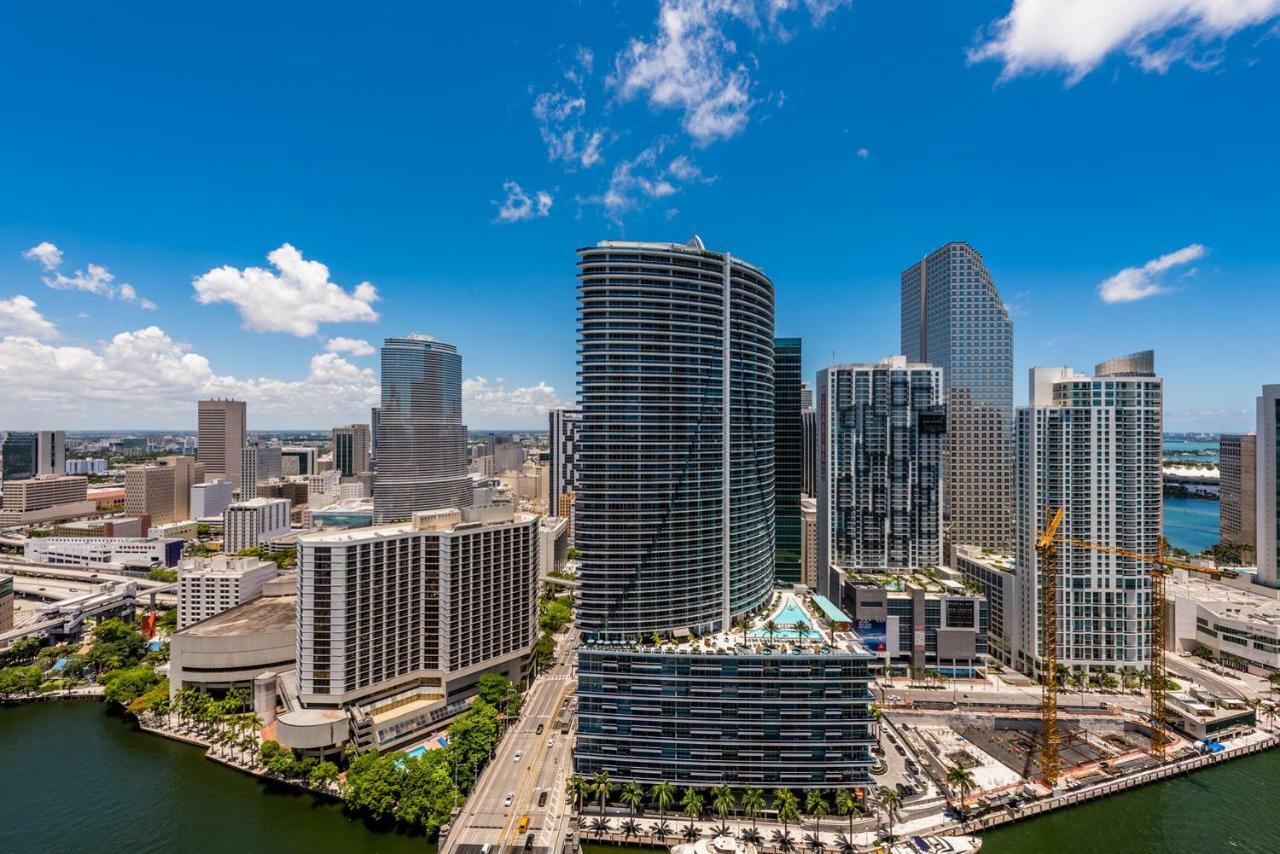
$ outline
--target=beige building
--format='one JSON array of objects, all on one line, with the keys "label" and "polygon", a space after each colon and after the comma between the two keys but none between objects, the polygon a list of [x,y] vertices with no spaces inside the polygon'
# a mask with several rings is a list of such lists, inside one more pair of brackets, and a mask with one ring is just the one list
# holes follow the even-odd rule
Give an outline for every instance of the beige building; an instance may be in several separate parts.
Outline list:
[{"label": "beige building", "polygon": [[87,499],[87,479],[80,476],[46,476],[26,480],[10,481],[4,483],[3,508],[0,512],[0,524],[5,526],[40,523],[91,514],[97,511],[96,502]]},{"label": "beige building", "polygon": [[242,465],[242,451],[246,443],[246,405],[243,401],[225,400],[203,400],[198,402],[198,459],[204,466],[207,477],[226,479],[238,487],[241,483]]},{"label": "beige building", "polygon": [[204,466],[188,457],[175,457],[164,458],[158,464],[136,467],[125,472],[125,508],[128,513],[139,516],[149,516],[153,525],[162,525],[191,518],[190,496],[192,487],[204,480]]},{"label": "beige building", "polygon": [[812,589],[816,588],[818,582],[817,513],[817,499],[806,496],[801,496],[801,548],[800,559],[802,583]]},{"label": "beige building", "polygon": [[1257,493],[1256,446],[1256,434],[1223,434],[1220,439],[1220,542],[1245,546],[1255,551],[1257,543],[1256,498]]},{"label": "beige building", "polygon": [[13,603],[14,599],[13,584],[13,576],[0,575],[0,634],[13,629]]}]

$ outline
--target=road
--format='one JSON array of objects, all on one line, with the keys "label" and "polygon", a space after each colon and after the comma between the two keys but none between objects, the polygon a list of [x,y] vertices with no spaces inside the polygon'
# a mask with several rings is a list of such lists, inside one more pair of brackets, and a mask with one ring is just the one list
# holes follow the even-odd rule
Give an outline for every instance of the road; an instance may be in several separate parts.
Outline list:
[{"label": "road", "polygon": [[[549,669],[537,677],[525,697],[522,713],[516,729],[507,733],[440,849],[440,854],[477,854],[485,844],[492,844],[494,854],[507,850],[523,851],[528,834],[533,834],[532,853],[540,854],[559,849],[567,819],[565,789],[570,767],[572,735],[558,732],[557,721],[564,703],[576,688],[575,663],[576,631],[572,630],[561,642],[556,659]],[[520,819],[527,815],[530,820],[526,832],[519,832]],[[543,807],[537,804],[543,792],[547,793]],[[504,805],[507,796],[512,795],[512,804]]]}]

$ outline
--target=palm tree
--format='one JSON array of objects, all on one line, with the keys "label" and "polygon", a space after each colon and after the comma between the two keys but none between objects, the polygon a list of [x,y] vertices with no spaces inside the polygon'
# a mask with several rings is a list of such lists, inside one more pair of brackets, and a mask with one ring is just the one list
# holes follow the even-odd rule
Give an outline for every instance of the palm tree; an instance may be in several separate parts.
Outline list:
[{"label": "palm tree", "polygon": [[829,814],[829,808],[828,804],[820,790],[810,790],[807,794],[805,808],[807,813],[816,819],[816,830],[819,835],[821,834],[821,818]]},{"label": "palm tree", "polygon": [[756,819],[764,808],[765,802],[763,793],[760,789],[747,787],[744,791],[741,804],[743,812],[751,818],[753,831],[756,827]]},{"label": "palm tree", "polygon": [[856,816],[860,816],[863,810],[853,790],[847,789],[841,789],[835,795],[835,805],[839,813],[848,817],[849,827],[848,836],[851,840],[853,836],[853,823]]},{"label": "palm tree", "polygon": [[609,820],[601,815],[591,820],[589,828],[599,836],[611,831]]},{"label": "palm tree", "polygon": [[713,809],[718,813],[722,822],[728,813],[732,813],[737,806],[736,799],[732,790],[727,784],[723,784],[713,788],[711,792]]},{"label": "palm tree", "polygon": [[975,788],[976,784],[972,772],[958,765],[953,765],[947,770],[946,779],[947,783],[957,795],[959,811],[963,817],[966,812],[964,802],[967,794]]},{"label": "palm tree", "polygon": [[801,640],[805,638],[809,630],[809,625],[807,621],[803,619],[800,619],[792,624],[791,628],[796,634],[797,640]]},{"label": "palm tree", "polygon": [[784,824],[784,835],[786,834],[787,826],[791,823],[798,820],[799,814],[797,800],[794,794],[788,789],[775,789],[772,804],[777,814],[778,820]]},{"label": "palm tree", "polygon": [[643,804],[645,799],[643,791],[640,786],[633,782],[627,782],[623,787],[620,796],[621,802],[631,807],[633,819],[637,814],[639,807]]},{"label": "palm tree", "polygon": [[[701,818],[704,808],[703,797],[692,787],[688,787],[684,792],[681,802],[682,809],[689,820],[688,831],[693,832],[693,823],[695,819]],[[698,839],[695,833],[693,839]]]},{"label": "palm tree", "polygon": [[660,819],[665,822],[665,812],[669,810],[675,803],[675,791],[673,786],[669,782],[663,781],[651,788],[651,794],[660,811]]},{"label": "palm tree", "polygon": [[777,623],[772,619],[768,619],[763,623],[763,628],[771,644],[779,628]]},{"label": "palm tree", "polygon": [[594,773],[592,783],[592,788],[600,802],[600,816],[603,817],[606,804],[609,797],[612,791],[613,785],[606,770]]},{"label": "palm tree", "polygon": [[580,774],[575,774],[568,780],[568,787],[569,793],[575,798],[575,809],[580,813],[582,809],[582,804],[584,797],[592,791],[591,786]]},{"label": "palm tree", "polygon": [[888,822],[888,840],[892,843],[893,835],[893,823],[896,812],[901,805],[902,797],[896,788],[880,787],[877,791],[877,796],[885,812]]}]

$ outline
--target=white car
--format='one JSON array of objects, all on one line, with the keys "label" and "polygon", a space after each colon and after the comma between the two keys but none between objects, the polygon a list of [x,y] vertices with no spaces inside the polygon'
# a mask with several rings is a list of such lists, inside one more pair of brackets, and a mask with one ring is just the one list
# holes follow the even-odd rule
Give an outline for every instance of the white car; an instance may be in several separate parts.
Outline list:
[{"label": "white car", "polygon": [[888,701],[895,704],[902,703],[902,697],[896,694],[892,694],[888,696]]},{"label": "white car", "polygon": [[506,795],[504,802],[504,807],[509,807],[512,803],[514,798],[514,794],[515,793],[511,792]]},{"label": "white car", "polygon": [[554,744],[554,738],[549,738],[547,744],[547,748],[552,748]]},{"label": "white car", "polygon": [[513,762],[519,763],[522,757],[522,752],[518,751],[514,754]]}]

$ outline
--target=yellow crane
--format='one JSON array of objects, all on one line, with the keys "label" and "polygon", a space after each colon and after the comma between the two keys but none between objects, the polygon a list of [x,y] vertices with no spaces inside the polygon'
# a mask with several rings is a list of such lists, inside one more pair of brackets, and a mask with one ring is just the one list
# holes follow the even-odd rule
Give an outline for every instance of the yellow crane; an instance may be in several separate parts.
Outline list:
[{"label": "yellow crane", "polygon": [[1233,570],[1208,567],[1165,556],[1162,545],[1159,555],[1146,555],[1125,549],[1062,537],[1058,533],[1066,512],[1063,507],[1049,512],[1049,523],[1036,541],[1041,587],[1042,624],[1041,629],[1042,659],[1042,721],[1041,772],[1050,787],[1055,784],[1059,774],[1059,736],[1057,715],[1058,667],[1057,636],[1057,546],[1064,545],[1133,559],[1150,566],[1151,588],[1150,689],[1151,743],[1153,755],[1164,757],[1166,747],[1166,694],[1167,682],[1165,660],[1166,647],[1164,626],[1166,577],[1174,568],[1216,579],[1238,576]]}]

